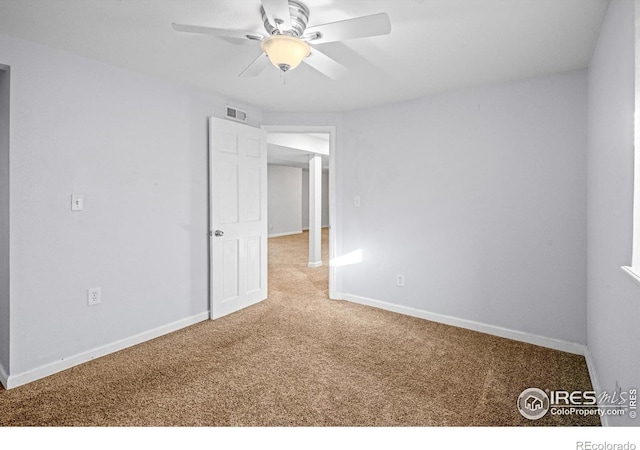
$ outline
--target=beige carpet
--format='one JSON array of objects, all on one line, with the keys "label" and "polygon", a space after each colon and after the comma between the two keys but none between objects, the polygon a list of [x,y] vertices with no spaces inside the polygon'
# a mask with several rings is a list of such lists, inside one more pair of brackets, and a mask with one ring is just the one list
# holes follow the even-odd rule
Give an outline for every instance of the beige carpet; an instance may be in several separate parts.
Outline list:
[{"label": "beige carpet", "polygon": [[327,298],[328,268],[310,269],[306,268],[307,240],[306,234],[269,240],[269,298],[265,302],[213,322],[208,321],[82,365],[19,388],[0,391],[0,426],[227,426],[451,426],[480,425],[599,425],[597,418],[547,416],[535,422],[521,417],[515,407],[518,395],[525,388],[584,390],[591,388],[584,358],[551,350]]}]

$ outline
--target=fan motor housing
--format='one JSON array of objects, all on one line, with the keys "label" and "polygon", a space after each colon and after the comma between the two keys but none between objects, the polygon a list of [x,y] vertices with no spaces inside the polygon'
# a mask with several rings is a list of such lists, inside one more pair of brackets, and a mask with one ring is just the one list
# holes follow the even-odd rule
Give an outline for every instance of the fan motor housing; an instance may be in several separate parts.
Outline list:
[{"label": "fan motor housing", "polygon": [[269,35],[281,34],[285,34],[296,37],[301,37],[307,27],[309,16],[309,10],[307,6],[302,3],[295,0],[288,0],[291,23],[291,28],[287,30],[276,27],[271,24],[266,16],[265,10],[261,6],[261,12],[264,26]]}]

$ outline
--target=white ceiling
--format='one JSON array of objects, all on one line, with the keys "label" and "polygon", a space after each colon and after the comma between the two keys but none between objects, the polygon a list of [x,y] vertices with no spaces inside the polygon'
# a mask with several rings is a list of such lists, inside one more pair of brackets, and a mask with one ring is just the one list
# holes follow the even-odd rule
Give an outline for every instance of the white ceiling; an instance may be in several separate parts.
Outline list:
[{"label": "white ceiling", "polygon": [[330,148],[329,139],[329,135],[325,133],[309,133],[303,134],[295,133],[291,134],[269,133],[267,137],[268,160],[268,164],[283,165],[297,167],[308,169],[310,160],[315,154],[320,154],[322,161],[322,166],[323,170],[329,170],[329,154]]},{"label": "white ceiling", "polygon": [[[307,169],[309,168],[309,161],[313,155],[299,149],[268,144],[268,164],[281,165],[296,167]],[[322,155],[322,167],[324,171],[329,169],[329,155]]]},{"label": "white ceiling", "polygon": [[490,83],[496,83],[587,67],[609,0],[304,0],[311,12],[309,26],[380,12],[388,12],[392,26],[391,35],[318,45],[319,49],[349,68],[346,76],[334,82],[304,64],[288,74],[284,85],[277,69],[270,67],[257,78],[240,78],[237,74],[260,53],[258,42],[224,40],[210,36],[174,32],[171,22],[264,32],[260,16],[260,0],[0,0],[0,33],[27,39],[149,75],[179,83],[273,111],[341,111],[417,98],[438,92]]}]

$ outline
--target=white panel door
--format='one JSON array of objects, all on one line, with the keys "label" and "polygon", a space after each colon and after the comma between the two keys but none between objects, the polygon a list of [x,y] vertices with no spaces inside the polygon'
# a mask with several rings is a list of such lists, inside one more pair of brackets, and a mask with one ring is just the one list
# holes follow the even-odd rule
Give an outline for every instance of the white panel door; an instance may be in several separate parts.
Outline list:
[{"label": "white panel door", "polygon": [[209,125],[210,247],[210,265],[211,319],[218,318],[266,299],[267,295],[267,165],[266,132],[260,129],[216,118],[209,117]]}]

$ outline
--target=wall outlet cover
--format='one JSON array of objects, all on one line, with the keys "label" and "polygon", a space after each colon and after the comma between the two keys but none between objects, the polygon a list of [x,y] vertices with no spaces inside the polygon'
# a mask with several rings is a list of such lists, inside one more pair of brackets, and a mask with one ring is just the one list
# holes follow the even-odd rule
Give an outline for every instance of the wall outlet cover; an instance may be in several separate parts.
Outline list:
[{"label": "wall outlet cover", "polygon": [[95,288],[91,288],[87,290],[87,302],[88,306],[93,306],[101,303],[101,290],[100,286]]}]

